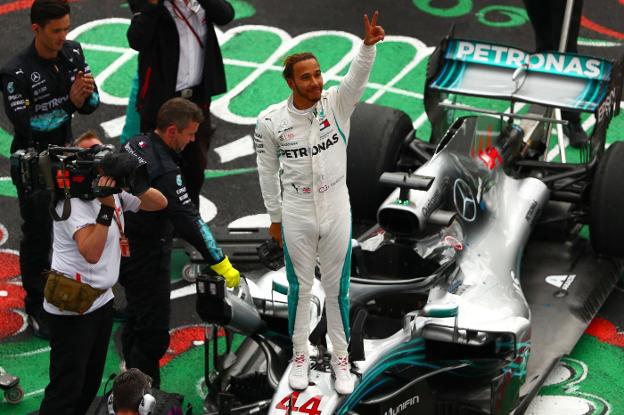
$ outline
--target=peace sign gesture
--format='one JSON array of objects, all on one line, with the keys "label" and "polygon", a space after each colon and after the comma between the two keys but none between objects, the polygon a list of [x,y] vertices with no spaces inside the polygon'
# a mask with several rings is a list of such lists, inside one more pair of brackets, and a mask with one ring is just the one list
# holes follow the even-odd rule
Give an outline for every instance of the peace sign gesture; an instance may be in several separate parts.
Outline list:
[{"label": "peace sign gesture", "polygon": [[379,13],[378,11],[375,11],[373,15],[372,20],[369,21],[367,13],[363,17],[364,27],[365,31],[364,42],[367,45],[373,45],[380,41],[384,39],[385,33],[384,29],[380,26],[377,25],[377,20]]}]

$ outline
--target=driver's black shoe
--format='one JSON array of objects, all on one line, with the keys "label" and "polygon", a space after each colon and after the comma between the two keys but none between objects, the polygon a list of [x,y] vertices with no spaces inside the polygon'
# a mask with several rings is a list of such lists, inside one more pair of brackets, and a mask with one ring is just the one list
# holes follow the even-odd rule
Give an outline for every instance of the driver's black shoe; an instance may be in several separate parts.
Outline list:
[{"label": "driver's black shoe", "polygon": [[564,134],[568,137],[570,145],[575,148],[581,148],[585,146],[589,141],[589,137],[583,129],[580,124],[577,120],[576,122],[570,122],[566,125],[563,126],[563,130]]},{"label": "driver's black shoe", "polygon": [[27,323],[31,328],[35,336],[44,339],[50,339],[50,333],[48,321],[45,311],[42,309],[32,314],[29,314],[27,318]]}]

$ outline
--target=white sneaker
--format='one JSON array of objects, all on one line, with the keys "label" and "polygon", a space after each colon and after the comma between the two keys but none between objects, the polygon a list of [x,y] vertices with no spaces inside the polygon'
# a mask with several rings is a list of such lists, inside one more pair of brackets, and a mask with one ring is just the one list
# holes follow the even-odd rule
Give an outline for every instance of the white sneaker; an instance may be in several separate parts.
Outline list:
[{"label": "white sneaker", "polygon": [[293,358],[292,366],[290,371],[289,378],[289,386],[294,390],[304,390],[308,387],[309,383],[309,371],[310,363],[309,358],[307,354],[303,352],[295,352]]},{"label": "white sneaker", "polygon": [[350,365],[348,359],[348,355],[339,355],[332,357],[331,365],[335,376],[335,389],[338,394],[345,395],[351,394],[354,389],[354,378],[350,371]]}]

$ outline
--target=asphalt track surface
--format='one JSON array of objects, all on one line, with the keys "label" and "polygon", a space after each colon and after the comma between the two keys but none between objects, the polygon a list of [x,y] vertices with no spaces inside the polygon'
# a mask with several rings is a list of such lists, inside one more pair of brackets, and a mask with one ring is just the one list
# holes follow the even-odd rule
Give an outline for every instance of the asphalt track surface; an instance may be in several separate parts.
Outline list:
[{"label": "asphalt track surface", "polygon": [[[318,52],[322,62],[331,62],[339,53],[344,32],[359,37],[362,32],[362,14],[380,10],[380,23],[395,40],[408,39],[413,46],[416,39],[422,47],[433,46],[454,26],[456,36],[479,39],[517,46],[529,50],[533,47],[533,33],[523,13],[521,1],[476,1],[466,0],[308,1],[251,0],[234,2],[238,19],[220,29],[232,43],[224,47],[224,56],[232,60],[228,68],[228,83],[230,91],[240,86],[248,74],[241,63],[257,62],[272,51],[274,38],[266,32],[286,34],[291,41],[300,39],[298,47],[308,47]],[[209,157],[210,172],[202,193],[209,202],[202,203],[214,229],[223,229],[234,220],[264,213],[255,170],[255,159],[246,145],[239,143],[230,148],[230,157],[223,148],[253,132],[253,118],[260,109],[283,98],[287,91],[274,70],[241,89],[239,94],[222,101],[224,109],[215,118],[217,130]],[[561,379],[542,391],[539,399],[552,403],[533,413],[550,414],[557,408],[565,414],[624,414],[621,374],[624,367],[624,336],[620,333],[624,325],[624,295],[620,288],[615,290],[559,375]],[[23,318],[20,310],[19,273],[16,264],[20,222],[14,192],[6,178],[10,174],[6,148],[10,140],[11,125],[2,111],[0,119],[0,223],[4,226],[0,240],[0,365],[21,376],[28,396],[22,404],[12,407],[0,401],[0,414],[23,414],[36,409],[47,379],[47,360],[46,343],[32,337],[22,324],[10,325]],[[164,388],[181,392],[197,406],[200,400],[201,352],[198,347],[201,331],[193,314],[191,297],[181,297],[174,305],[172,350],[162,363]],[[583,15],[580,52],[603,57],[613,57],[624,52],[624,1],[604,0],[598,4],[586,1]],[[29,0],[3,1],[0,5],[0,63],[4,63],[19,50],[27,46],[32,38],[28,17]],[[120,1],[75,0],[72,4],[72,26],[77,27],[96,20],[130,17],[129,9]],[[417,124],[422,112],[418,94],[422,94],[422,76],[396,82],[396,93],[388,92],[376,102],[404,109]],[[76,134],[93,127],[111,143],[118,144],[118,137],[102,124],[123,116],[126,111],[125,105],[103,104],[92,116],[76,116],[73,124]],[[127,97],[133,71],[131,62],[122,68],[104,89],[117,96]],[[85,40],[98,39],[100,44],[118,47],[123,43],[123,31],[118,27],[105,31],[83,35]],[[389,50],[383,63],[387,67],[406,65],[401,47]],[[609,141],[624,138],[623,124],[621,115],[609,130]],[[372,80],[381,85],[390,82],[393,74],[379,65]],[[106,374],[116,370],[120,359],[115,345],[111,344]],[[111,62],[91,51],[86,54],[92,66],[102,66],[96,72],[101,72]],[[312,32],[330,32],[336,39],[309,39]],[[227,37],[242,27],[247,27],[244,35]],[[183,286],[177,274],[172,276],[178,289]],[[253,31],[251,25],[260,25],[263,32]],[[372,88],[365,100],[380,90]],[[419,125],[426,136],[426,122]]]}]

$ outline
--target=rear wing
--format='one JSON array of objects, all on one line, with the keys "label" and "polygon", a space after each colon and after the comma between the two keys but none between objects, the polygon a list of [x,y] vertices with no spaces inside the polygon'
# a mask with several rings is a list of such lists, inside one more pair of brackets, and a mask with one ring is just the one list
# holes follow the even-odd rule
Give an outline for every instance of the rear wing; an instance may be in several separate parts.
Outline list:
[{"label": "rear wing", "polygon": [[432,55],[429,62],[425,92],[425,106],[432,124],[439,112],[435,107],[446,98],[449,93],[475,96],[538,104],[543,106],[596,114],[597,130],[601,121],[607,123],[618,112],[622,94],[623,63],[621,58],[616,62],[598,58],[569,53],[548,52],[532,53],[513,47],[465,39],[445,38]]}]

